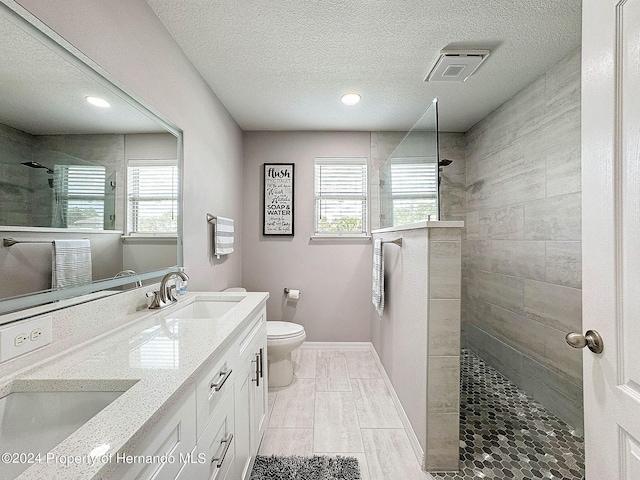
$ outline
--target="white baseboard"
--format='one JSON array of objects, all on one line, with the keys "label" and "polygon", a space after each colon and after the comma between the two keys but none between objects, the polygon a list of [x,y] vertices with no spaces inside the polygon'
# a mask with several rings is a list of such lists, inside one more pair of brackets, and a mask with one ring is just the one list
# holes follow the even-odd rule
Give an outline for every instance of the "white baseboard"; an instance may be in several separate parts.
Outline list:
[{"label": "white baseboard", "polygon": [[372,348],[372,344],[369,342],[310,342],[306,341],[308,342],[304,342],[300,349],[310,349],[317,350],[326,349],[328,350],[333,349],[356,350],[368,350]]},{"label": "white baseboard", "polygon": [[413,429],[396,392],[372,343],[370,345],[370,350],[381,372],[384,381],[390,393],[410,442],[417,459],[422,469],[424,470],[425,462],[425,454]]}]

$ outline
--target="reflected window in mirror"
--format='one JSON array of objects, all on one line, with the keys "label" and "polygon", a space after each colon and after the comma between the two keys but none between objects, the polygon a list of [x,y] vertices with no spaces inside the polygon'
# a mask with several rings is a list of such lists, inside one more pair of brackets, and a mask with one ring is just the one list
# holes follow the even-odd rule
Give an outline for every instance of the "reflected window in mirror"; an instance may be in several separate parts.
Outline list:
[{"label": "reflected window in mirror", "polygon": [[177,159],[167,160],[136,160],[132,159],[128,161],[127,174],[127,199],[128,235],[177,234],[178,207],[178,172]]},{"label": "reflected window in mirror", "polygon": [[[105,212],[110,209],[105,205],[109,198],[107,191],[114,188],[106,184],[106,168],[101,166],[55,165],[53,176],[53,193],[54,199],[53,204],[52,227],[59,228],[70,228],[109,229],[110,225],[105,225]],[[113,216],[106,222],[111,223]]]}]

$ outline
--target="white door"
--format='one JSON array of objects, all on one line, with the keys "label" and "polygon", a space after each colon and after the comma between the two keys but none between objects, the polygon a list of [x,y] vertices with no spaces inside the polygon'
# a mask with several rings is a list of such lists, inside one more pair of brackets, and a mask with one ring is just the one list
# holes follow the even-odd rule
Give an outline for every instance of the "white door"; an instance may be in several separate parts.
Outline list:
[{"label": "white door", "polygon": [[640,480],[640,0],[583,0],[582,123],[583,217],[583,329],[599,331],[604,341],[604,351],[598,355],[584,349],[586,480]]}]

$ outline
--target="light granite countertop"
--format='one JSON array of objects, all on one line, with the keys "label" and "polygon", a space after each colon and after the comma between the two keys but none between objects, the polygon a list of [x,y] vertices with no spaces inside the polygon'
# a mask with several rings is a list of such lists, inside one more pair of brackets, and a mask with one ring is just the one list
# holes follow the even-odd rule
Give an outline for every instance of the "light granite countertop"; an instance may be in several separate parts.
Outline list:
[{"label": "light granite countertop", "polygon": [[[130,453],[145,435],[189,387],[214,358],[230,344],[231,340],[262,307],[268,297],[268,293],[236,293],[196,292],[185,295],[177,305],[154,311],[149,310],[150,314],[60,355],[15,378],[0,380],[0,386],[13,391],[74,391],[82,389],[96,391],[126,391],[51,451],[48,457],[66,459],[74,457],[81,461],[35,463],[19,476],[18,480],[51,479],[93,479],[104,478],[117,466],[113,463],[87,460],[96,457],[95,451],[104,456]],[[200,298],[239,302],[219,319],[172,319],[172,313]],[[163,346],[160,354],[155,346]]]}]

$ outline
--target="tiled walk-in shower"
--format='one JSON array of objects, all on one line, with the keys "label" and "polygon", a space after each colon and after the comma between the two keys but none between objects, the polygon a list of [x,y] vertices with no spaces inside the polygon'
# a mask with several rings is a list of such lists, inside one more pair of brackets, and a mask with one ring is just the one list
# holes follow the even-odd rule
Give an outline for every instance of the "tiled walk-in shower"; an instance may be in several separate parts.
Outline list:
[{"label": "tiled walk-in shower", "polygon": [[431,474],[437,480],[508,479],[545,479],[584,480],[584,450],[582,436],[527,395],[468,350],[463,350],[461,358],[461,404],[460,408],[461,438],[461,453],[460,471],[455,474],[447,473]]}]

